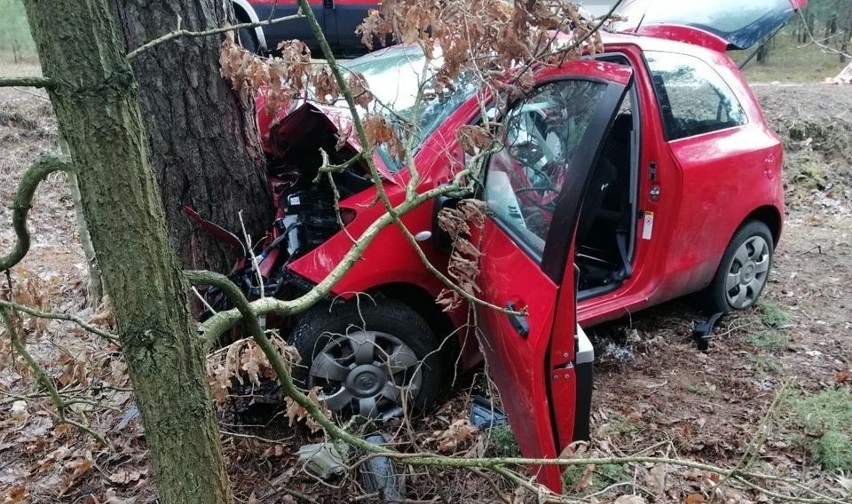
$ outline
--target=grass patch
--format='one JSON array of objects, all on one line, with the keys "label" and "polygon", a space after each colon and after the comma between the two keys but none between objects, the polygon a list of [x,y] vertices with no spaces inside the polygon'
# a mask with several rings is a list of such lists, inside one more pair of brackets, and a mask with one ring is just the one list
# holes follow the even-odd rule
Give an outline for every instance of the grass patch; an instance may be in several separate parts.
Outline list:
[{"label": "grass patch", "polygon": [[601,428],[600,432],[604,435],[631,435],[641,431],[641,426],[619,413],[614,413],[609,414],[609,419]]},{"label": "grass patch", "polygon": [[789,322],[789,317],[784,309],[778,304],[769,300],[763,300],[758,307],[761,322],[768,327],[779,328],[786,326]]},{"label": "grass patch", "polygon": [[778,358],[769,355],[761,354],[754,357],[752,361],[753,367],[757,376],[762,379],[779,376],[783,371],[783,367]]},{"label": "grass patch", "polygon": [[690,383],[686,383],[682,385],[684,390],[693,394],[702,396],[711,397],[720,397],[719,392],[706,386],[702,385],[694,384]]},{"label": "grass patch", "polygon": [[29,29],[24,8],[21,0],[0,0],[0,10],[3,14],[0,18],[0,52],[9,54],[3,54],[4,58],[10,61],[31,61],[37,58],[36,48]]},{"label": "grass patch", "polygon": [[781,350],[787,347],[788,343],[788,337],[779,331],[768,330],[750,334],[746,337],[746,342],[750,345],[759,349],[772,352]]},{"label": "grass patch", "polygon": [[596,465],[588,486],[577,492],[571,491],[582,478],[587,466],[577,465],[567,467],[563,474],[563,482],[567,493],[573,496],[583,496],[600,492],[613,484],[632,480],[632,476],[627,471],[623,465],[606,464],[608,465]]},{"label": "grass patch", "polygon": [[848,389],[827,389],[808,397],[800,395],[791,396],[788,400],[788,406],[791,413],[791,421],[800,433],[797,440],[823,468],[829,471],[852,471],[852,392]]},{"label": "grass patch", "polygon": [[505,425],[492,428],[489,430],[487,435],[489,440],[492,444],[492,448],[496,457],[517,457],[521,455],[519,447],[510,426]]},{"label": "grass patch", "polygon": [[[801,47],[792,37],[790,33],[780,32],[771,44],[767,64],[758,64],[754,58],[744,67],[743,71],[749,81],[756,82],[822,82],[826,78],[835,77],[849,62],[841,62],[839,55],[825,52],[816,45]],[[740,65],[751,53],[753,49],[745,51],[730,51],[729,55]]]}]

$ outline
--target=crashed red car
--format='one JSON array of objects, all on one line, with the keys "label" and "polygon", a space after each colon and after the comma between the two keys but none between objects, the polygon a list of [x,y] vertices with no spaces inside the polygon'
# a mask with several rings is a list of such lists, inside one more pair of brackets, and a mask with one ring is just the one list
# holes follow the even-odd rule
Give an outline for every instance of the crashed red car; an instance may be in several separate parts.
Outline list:
[{"label": "crashed red car", "polygon": [[[781,142],[766,122],[752,92],[725,49],[748,47],[772,33],[804,0],[719,1],[685,7],[678,1],[626,1],[619,34],[604,34],[604,53],[537,71],[535,91],[514,103],[504,117],[503,149],[485,160],[480,194],[489,212],[482,235],[481,298],[491,304],[528,311],[520,316],[476,307],[482,348],[522,452],[529,457],[555,457],[571,441],[588,437],[594,351],[580,327],[610,320],[686,294],[701,292],[714,312],[751,307],[765,288],[784,215]],[[302,367],[293,372],[302,385],[321,388],[320,397],[333,412],[377,416],[398,412],[404,392],[418,408],[434,403],[457,363],[467,369],[483,358],[467,328],[468,311],[442,312],[433,301],[445,285],[428,272],[399,229],[392,225],[380,232],[347,274],[333,288],[334,299],[292,320],[266,322],[280,325],[303,356]],[[341,200],[336,214],[332,185],[316,176],[322,148],[339,165],[359,152],[353,142],[335,149],[347,111],[307,102],[291,113],[258,117],[270,161],[269,173],[278,213],[273,230],[257,251],[266,295],[293,297],[323,280],[361,234],[385,212],[365,167],[356,163],[332,177]],[[422,192],[446,181],[466,160],[455,131],[481,120],[476,84],[461,79],[451,93],[426,97],[421,104],[416,159]],[[345,63],[346,68],[364,75],[374,93],[397,114],[410,117],[424,58],[417,48],[396,46]],[[411,210],[402,219],[433,264],[446,268],[448,253],[438,242],[433,216],[443,200]],[[382,183],[392,203],[402,202],[410,173],[379,146],[372,155],[384,176]],[[250,296],[260,295],[257,276],[246,262],[232,274]],[[558,467],[538,468],[539,481],[558,491],[561,482]]]}]

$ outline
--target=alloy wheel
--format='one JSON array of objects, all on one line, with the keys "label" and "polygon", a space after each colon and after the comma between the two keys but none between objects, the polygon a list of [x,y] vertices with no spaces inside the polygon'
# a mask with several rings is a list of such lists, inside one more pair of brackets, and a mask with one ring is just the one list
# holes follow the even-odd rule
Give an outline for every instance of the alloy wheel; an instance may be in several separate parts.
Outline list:
[{"label": "alloy wheel", "polygon": [[734,255],[725,282],[725,291],[728,304],[735,309],[743,309],[752,305],[758,298],[768,277],[770,261],[770,249],[768,244],[762,236],[752,236],[743,242]]},{"label": "alloy wheel", "polygon": [[313,359],[308,374],[308,384],[311,388],[319,386],[321,391],[318,397],[333,413],[352,413],[373,418],[393,414],[399,410],[405,393],[411,399],[416,397],[422,385],[422,372],[419,359],[411,348],[393,335],[377,331],[357,331],[332,339]]}]

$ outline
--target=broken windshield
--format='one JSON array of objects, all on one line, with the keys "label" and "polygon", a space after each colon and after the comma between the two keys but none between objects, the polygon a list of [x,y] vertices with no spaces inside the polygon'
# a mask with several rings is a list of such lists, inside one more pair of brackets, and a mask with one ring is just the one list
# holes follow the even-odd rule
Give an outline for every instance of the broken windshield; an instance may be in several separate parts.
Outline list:
[{"label": "broken windshield", "polygon": [[[410,124],[413,128],[417,146],[430,134],[476,91],[475,80],[463,77],[458,79],[453,88],[443,89],[440,93],[435,87],[435,76],[442,66],[440,52],[436,50],[436,58],[428,61],[421,48],[414,45],[399,45],[372,53],[342,64],[346,70],[359,73],[364,76],[375,100],[371,107],[372,111],[382,114],[401,132],[405,124]],[[418,103],[418,94],[421,94],[419,106],[415,107]]]}]

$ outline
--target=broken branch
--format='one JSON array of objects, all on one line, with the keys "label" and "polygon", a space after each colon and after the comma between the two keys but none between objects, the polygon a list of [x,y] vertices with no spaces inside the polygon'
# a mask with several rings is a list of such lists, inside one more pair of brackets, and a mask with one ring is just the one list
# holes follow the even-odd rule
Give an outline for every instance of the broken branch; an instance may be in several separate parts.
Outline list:
[{"label": "broken branch", "polygon": [[0,77],[0,87],[31,87],[49,89],[53,88],[55,86],[56,82],[52,79],[44,77],[30,76],[23,76],[21,77]]},{"label": "broken branch", "polygon": [[0,307],[6,308],[25,313],[34,317],[55,320],[61,320],[75,323],[84,330],[97,335],[113,343],[117,344],[119,340],[117,335],[97,327],[85,321],[78,317],[64,313],[41,311],[34,308],[4,300],[0,300]]}]

